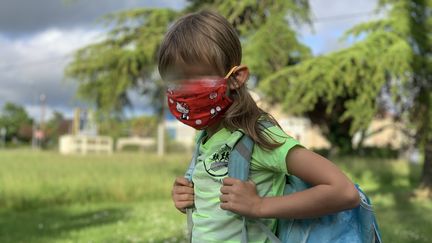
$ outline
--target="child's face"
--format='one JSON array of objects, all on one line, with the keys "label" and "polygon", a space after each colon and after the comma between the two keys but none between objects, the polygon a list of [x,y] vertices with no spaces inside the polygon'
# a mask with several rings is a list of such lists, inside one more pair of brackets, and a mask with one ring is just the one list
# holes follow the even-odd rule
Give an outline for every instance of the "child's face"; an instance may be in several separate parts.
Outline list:
[{"label": "child's face", "polygon": [[168,76],[164,81],[165,84],[169,86],[171,85],[178,86],[176,85],[181,85],[191,80],[200,79],[204,77],[208,78],[209,77],[216,77],[220,78],[221,76],[214,68],[210,67],[207,65],[189,65],[183,64],[185,65],[181,65],[174,67]]}]

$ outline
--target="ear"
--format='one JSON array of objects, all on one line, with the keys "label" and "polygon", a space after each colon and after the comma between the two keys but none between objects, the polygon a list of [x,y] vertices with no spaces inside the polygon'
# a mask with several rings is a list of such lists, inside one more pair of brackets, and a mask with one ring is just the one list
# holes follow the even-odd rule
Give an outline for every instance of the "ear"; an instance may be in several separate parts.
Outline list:
[{"label": "ear", "polygon": [[229,87],[232,91],[233,90],[240,88],[243,85],[245,84],[249,77],[249,70],[247,66],[245,65],[240,65],[234,70],[231,76],[232,78],[233,76],[233,82],[231,82],[229,83]]}]

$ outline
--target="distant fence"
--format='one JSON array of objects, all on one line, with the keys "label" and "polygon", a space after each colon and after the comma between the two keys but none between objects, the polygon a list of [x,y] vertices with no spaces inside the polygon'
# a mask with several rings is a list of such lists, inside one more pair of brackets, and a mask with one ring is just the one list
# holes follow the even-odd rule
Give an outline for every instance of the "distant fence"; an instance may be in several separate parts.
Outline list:
[{"label": "distant fence", "polygon": [[75,135],[65,135],[60,137],[59,149],[61,154],[77,154],[100,153],[106,153],[111,154],[113,151],[113,138],[106,136],[97,136]]},{"label": "distant fence", "polygon": [[150,147],[156,144],[156,142],[154,138],[150,138],[132,137],[126,137],[124,138],[119,138],[116,143],[116,149],[117,151],[121,150],[126,146],[136,146],[142,148]]}]

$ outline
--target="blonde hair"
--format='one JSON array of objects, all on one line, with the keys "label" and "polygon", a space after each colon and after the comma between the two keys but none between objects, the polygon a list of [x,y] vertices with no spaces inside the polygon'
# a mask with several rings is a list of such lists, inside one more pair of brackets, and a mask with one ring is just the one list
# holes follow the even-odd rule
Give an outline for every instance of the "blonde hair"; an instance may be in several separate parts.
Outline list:
[{"label": "blonde hair", "polygon": [[[238,36],[232,25],[223,17],[215,12],[207,11],[201,11],[199,12],[186,15],[177,20],[170,28],[166,34],[161,44],[158,57],[158,68],[161,75],[162,79],[169,79],[169,76],[176,66],[181,65],[206,65],[214,68],[218,75],[223,76],[234,66],[238,66],[241,64],[242,50]],[[257,120],[267,120],[274,124],[279,126],[276,120],[269,114],[259,108],[249,93],[245,84],[230,92],[230,96],[233,100],[233,103],[224,115],[222,125],[226,128],[232,131],[242,129],[256,144],[265,149],[273,149],[282,145],[273,139],[269,140],[270,136],[266,135],[264,131],[264,126]],[[227,82],[236,82],[235,78],[231,76]]]}]

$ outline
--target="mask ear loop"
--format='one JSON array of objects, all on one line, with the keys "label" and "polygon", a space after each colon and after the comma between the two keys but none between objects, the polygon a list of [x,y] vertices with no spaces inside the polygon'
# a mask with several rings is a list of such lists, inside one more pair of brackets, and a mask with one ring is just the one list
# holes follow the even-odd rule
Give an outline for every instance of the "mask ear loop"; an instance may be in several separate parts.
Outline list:
[{"label": "mask ear loop", "polygon": [[[238,66],[233,66],[229,72],[227,74],[224,79],[226,80],[227,86],[228,84],[228,80],[231,75],[237,70]],[[232,89],[228,88],[226,94],[229,98],[231,95],[231,90]]]},{"label": "mask ear loop", "polygon": [[[228,80],[232,74],[236,71],[239,66],[233,66],[229,72],[227,74],[224,79],[226,80],[228,86]],[[230,90],[231,89],[228,89],[228,93]]]},{"label": "mask ear loop", "polygon": [[236,70],[238,66],[233,66],[235,67],[232,67],[230,71],[229,71],[225,77],[225,79],[227,79],[231,76],[234,71],[236,71]]}]

